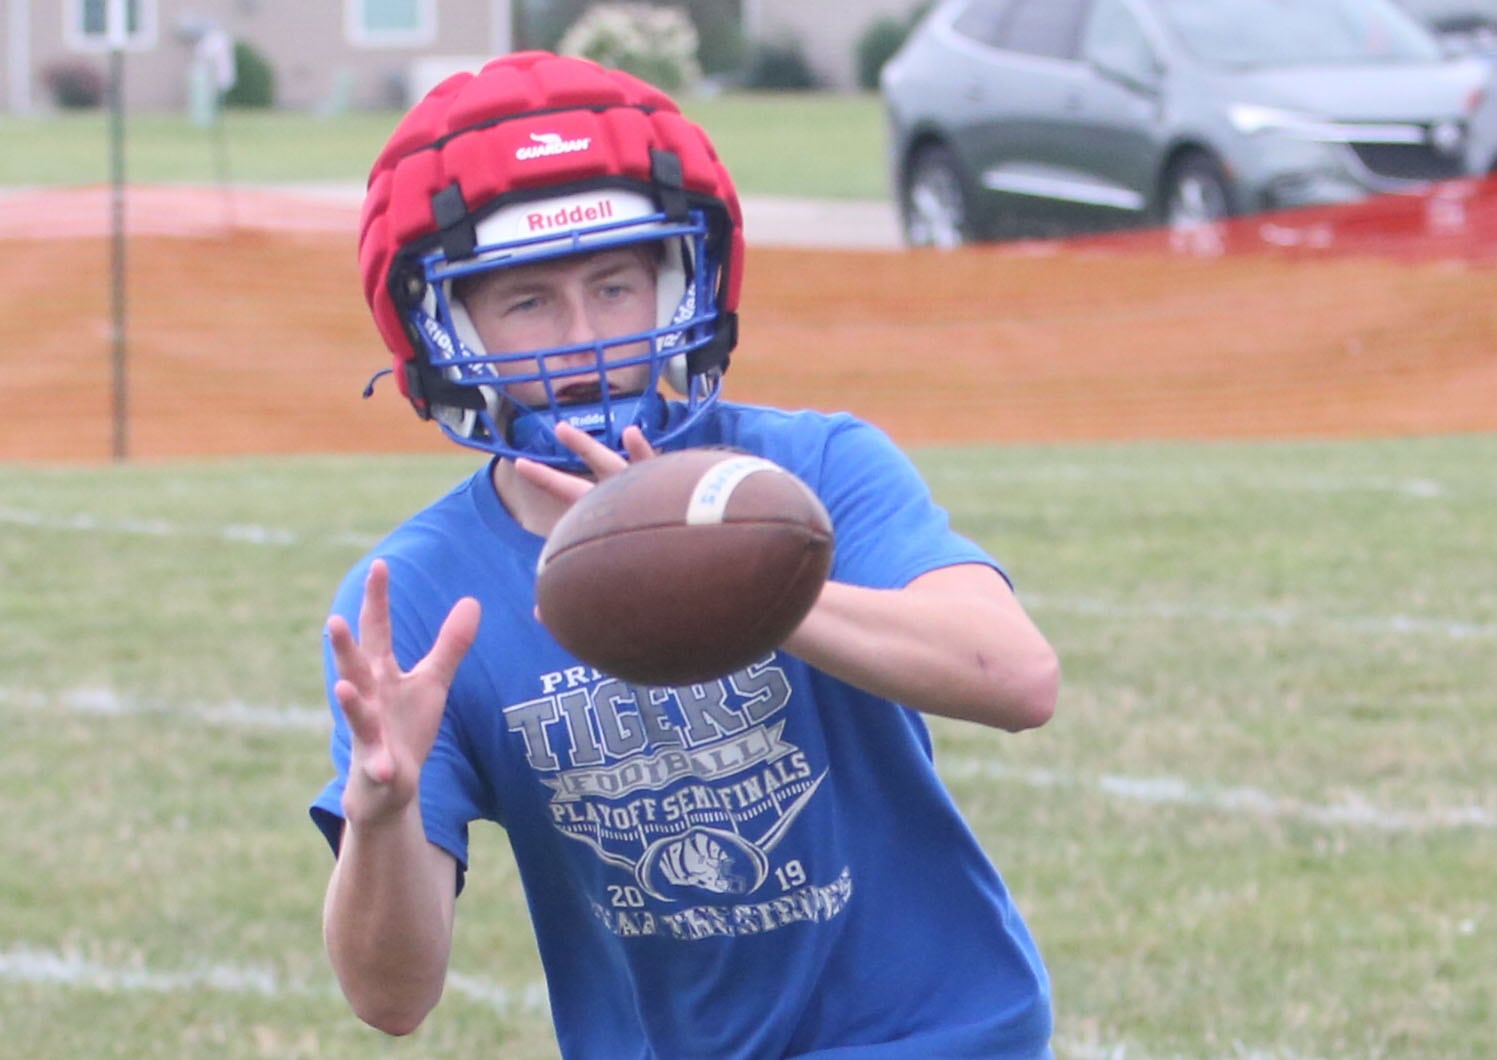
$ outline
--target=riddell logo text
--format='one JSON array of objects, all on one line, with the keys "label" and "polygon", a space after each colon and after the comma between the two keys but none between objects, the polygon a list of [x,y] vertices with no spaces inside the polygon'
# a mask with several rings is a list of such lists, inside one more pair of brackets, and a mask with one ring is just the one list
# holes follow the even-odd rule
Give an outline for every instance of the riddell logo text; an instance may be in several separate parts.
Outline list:
[{"label": "riddell logo text", "polygon": [[594,223],[608,220],[613,217],[613,203],[605,199],[589,205],[580,205],[545,213],[539,212],[527,214],[524,219],[529,232],[543,232],[559,228],[570,227],[585,223]]},{"label": "riddell logo text", "polygon": [[522,160],[585,151],[590,147],[591,139],[586,137],[572,140],[568,140],[555,133],[533,133],[529,136],[536,143],[532,146],[519,147],[514,154],[517,159]]}]

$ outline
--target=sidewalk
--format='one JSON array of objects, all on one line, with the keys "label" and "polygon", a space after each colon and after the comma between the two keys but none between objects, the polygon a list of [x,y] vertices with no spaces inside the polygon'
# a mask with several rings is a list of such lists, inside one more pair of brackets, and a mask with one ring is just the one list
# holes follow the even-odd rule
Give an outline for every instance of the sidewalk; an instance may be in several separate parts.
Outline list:
[{"label": "sidewalk", "polygon": [[[896,211],[891,203],[879,201],[821,200],[768,196],[742,196],[741,203],[745,220],[745,237],[749,246],[799,246],[823,248],[875,249],[897,249],[901,247]],[[362,185],[344,183],[280,185],[280,190],[353,204],[362,201]]]},{"label": "sidewalk", "polygon": [[[180,233],[224,226],[355,231],[364,188],[355,182],[327,182],[217,186],[206,184],[133,185],[128,189],[126,213],[133,232]],[[843,249],[895,250],[902,247],[894,206],[882,201],[821,200],[748,195],[741,199],[747,245]],[[104,184],[81,187],[0,187],[0,231],[8,235],[67,236],[107,231],[110,189]],[[40,209],[36,201],[51,194],[53,205]]]},{"label": "sidewalk", "polygon": [[747,196],[741,199],[747,245],[751,247],[767,245],[854,249],[897,249],[901,247],[896,211],[890,202],[821,200]]}]

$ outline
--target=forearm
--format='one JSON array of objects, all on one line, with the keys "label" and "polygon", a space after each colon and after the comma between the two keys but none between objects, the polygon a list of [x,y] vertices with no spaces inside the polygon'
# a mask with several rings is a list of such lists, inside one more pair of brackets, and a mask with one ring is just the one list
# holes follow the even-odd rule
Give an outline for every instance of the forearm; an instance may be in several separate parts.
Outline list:
[{"label": "forearm", "polygon": [[440,999],[450,951],[455,883],[455,861],[426,840],[415,800],[399,817],[369,829],[346,823],[338,858],[327,891],[324,913],[324,938],[329,957],[346,996],[359,1018],[393,1035],[412,1031]]},{"label": "forearm", "polygon": [[860,688],[919,710],[1015,731],[1043,724],[1052,715],[1059,688],[1059,666],[1054,652],[1004,586],[978,594],[971,593],[974,571],[935,571],[902,590],[876,590],[829,582],[808,617],[785,644],[787,650],[822,670]]}]

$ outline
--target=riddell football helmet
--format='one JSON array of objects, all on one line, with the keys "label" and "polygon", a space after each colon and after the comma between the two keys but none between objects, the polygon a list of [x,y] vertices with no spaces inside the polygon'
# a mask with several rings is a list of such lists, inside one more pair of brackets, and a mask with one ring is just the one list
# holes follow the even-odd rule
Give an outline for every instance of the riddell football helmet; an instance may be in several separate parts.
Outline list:
[{"label": "riddell football helmet", "polygon": [[[433,418],[454,441],[506,457],[524,456],[575,470],[582,466],[554,437],[557,423],[572,423],[622,453],[621,432],[634,423],[657,449],[667,449],[716,402],[735,338],[743,250],[742,219],[736,192],[704,131],[684,117],[670,97],[635,77],[585,60],[527,51],[492,60],[476,74],[459,73],[440,83],[403,118],[372,167],[360,225],[359,260],[365,295],[392,357],[399,388],[423,418]],[[522,351],[487,351],[453,286],[464,277],[596,251],[648,244],[657,267],[657,318],[651,330],[581,345]],[[648,385],[634,393],[610,389],[607,369],[648,362]],[[521,406],[504,387],[538,381],[548,400]],[[657,389],[662,381],[680,397],[670,402]],[[580,403],[567,403],[567,392],[584,395]]]}]

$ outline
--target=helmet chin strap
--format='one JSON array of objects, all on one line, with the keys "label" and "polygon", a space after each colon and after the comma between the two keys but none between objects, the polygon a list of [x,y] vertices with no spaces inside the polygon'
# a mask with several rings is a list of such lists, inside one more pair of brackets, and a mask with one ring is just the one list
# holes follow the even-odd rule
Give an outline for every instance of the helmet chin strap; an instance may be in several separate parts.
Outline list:
[{"label": "helmet chin strap", "polygon": [[623,429],[632,424],[663,426],[670,412],[665,400],[657,391],[651,390],[640,394],[610,397],[610,401],[561,406],[554,415],[551,411],[520,407],[509,424],[507,432],[509,444],[514,448],[542,459],[552,458],[575,463],[577,456],[556,438],[555,427],[563,422],[585,432],[611,448],[618,448]]}]

